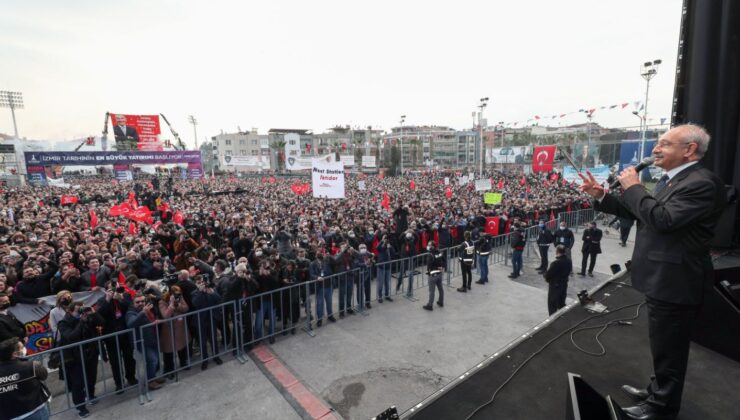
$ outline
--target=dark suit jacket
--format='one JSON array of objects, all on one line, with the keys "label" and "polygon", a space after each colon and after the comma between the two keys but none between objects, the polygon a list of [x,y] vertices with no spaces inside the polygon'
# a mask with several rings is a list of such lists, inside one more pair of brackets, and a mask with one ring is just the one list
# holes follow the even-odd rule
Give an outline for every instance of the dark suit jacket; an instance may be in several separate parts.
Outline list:
[{"label": "dark suit jacket", "polygon": [[550,265],[550,266],[544,274],[546,282],[552,285],[562,285],[567,284],[571,270],[571,261],[564,255],[560,256],[557,256],[555,260]]},{"label": "dark suit jacket", "polygon": [[635,288],[653,299],[676,304],[697,305],[703,301],[703,283],[706,277],[712,277],[713,269],[709,253],[709,244],[717,221],[726,203],[723,184],[715,174],[696,163],[677,174],[660,193],[654,197],[641,185],[636,185],[626,190],[621,199],[607,194],[601,202],[594,205],[597,210],[637,220],[637,234],[632,259],[632,281]]},{"label": "dark suit jacket", "polygon": [[133,141],[139,142],[139,136],[137,131],[135,127],[131,126],[126,126],[126,133],[125,136],[122,130],[118,125],[114,125],[113,129],[114,135],[116,141],[121,141],[128,140],[128,136],[129,137],[133,138]]},{"label": "dark suit jacket", "polygon": [[602,252],[600,244],[603,234],[601,230],[597,228],[593,229],[585,229],[582,237],[583,243],[581,251],[584,253],[594,253],[598,254]]},{"label": "dark suit jacket", "polygon": [[2,341],[10,338],[17,337],[21,340],[26,337],[26,333],[24,325],[13,315],[10,312],[6,315],[0,314],[0,341]]}]

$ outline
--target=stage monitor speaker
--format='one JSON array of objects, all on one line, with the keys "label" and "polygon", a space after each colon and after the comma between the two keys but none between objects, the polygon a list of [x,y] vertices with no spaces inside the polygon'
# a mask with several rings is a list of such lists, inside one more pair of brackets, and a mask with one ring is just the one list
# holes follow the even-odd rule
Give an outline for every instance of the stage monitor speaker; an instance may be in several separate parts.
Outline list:
[{"label": "stage monitor speaker", "polygon": [[572,373],[568,373],[569,390],[566,405],[566,420],[622,420],[627,418],[620,406],[608,395],[604,397],[586,382],[580,375]]},{"label": "stage monitor speaker", "polygon": [[737,332],[737,327],[740,323],[740,266],[723,269],[715,270],[713,279],[707,279],[704,288],[704,301],[694,329],[693,339],[696,343],[715,351],[740,363],[740,336]]}]

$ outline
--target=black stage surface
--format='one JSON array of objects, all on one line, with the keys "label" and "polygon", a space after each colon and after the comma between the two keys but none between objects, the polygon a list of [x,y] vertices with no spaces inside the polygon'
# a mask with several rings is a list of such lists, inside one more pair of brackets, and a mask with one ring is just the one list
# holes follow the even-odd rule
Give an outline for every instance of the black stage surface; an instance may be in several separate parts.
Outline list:
[{"label": "black stage surface", "polygon": [[[567,372],[577,373],[602,395],[610,394],[621,407],[634,405],[630,398],[620,391],[621,384],[647,385],[652,368],[647,331],[646,307],[642,306],[638,318],[630,325],[612,325],[598,337],[607,351],[603,357],[590,356],[580,351],[572,344],[570,330],[531,359],[496,396],[492,403],[478,411],[473,419],[564,419],[568,386]],[[527,337],[479,365],[466,377],[455,381],[413,409],[404,413],[404,417],[416,420],[429,419],[465,419],[478,407],[490,400],[493,394],[522,363],[555,337],[594,314],[579,305],[575,305],[548,324],[540,326]],[[679,419],[686,420],[740,419],[740,364],[693,342]],[[593,294],[594,299],[603,302],[611,312],[622,306],[643,302],[643,295],[630,287],[628,274],[619,279],[608,282]],[[577,344],[585,350],[596,353],[601,350],[593,337],[599,332],[598,328],[579,332],[574,337]],[[634,317],[637,305],[586,321],[582,326],[600,325],[610,320]]]}]

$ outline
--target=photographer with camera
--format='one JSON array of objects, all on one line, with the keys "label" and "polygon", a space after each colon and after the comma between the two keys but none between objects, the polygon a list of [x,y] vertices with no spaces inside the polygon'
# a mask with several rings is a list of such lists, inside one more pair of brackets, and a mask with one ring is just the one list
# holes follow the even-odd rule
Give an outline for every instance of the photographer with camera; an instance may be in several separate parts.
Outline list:
[{"label": "photographer with camera", "polygon": [[63,291],[78,292],[83,290],[83,284],[79,270],[71,263],[68,263],[61,266],[52,280],[51,287],[51,292],[56,293]]},{"label": "photographer with camera", "polygon": [[188,356],[186,347],[188,343],[188,338],[185,314],[189,311],[189,307],[186,302],[183,295],[182,289],[176,285],[172,285],[159,302],[159,311],[163,321],[160,325],[160,348],[163,354],[164,369],[164,373],[167,374],[169,379],[174,379],[174,375],[170,373],[174,370],[174,353],[177,352],[181,368],[188,365]]},{"label": "photographer with camera", "polygon": [[[123,286],[116,281],[109,281],[106,285],[105,296],[100,298],[96,304],[97,312],[103,319],[103,335],[121,332],[127,329],[125,317],[132,303],[132,299]],[[111,368],[116,390],[121,391],[123,387],[122,376],[125,376],[129,386],[137,384],[132,339],[131,333],[125,333],[104,339],[105,348]],[[120,368],[123,363],[123,372]]]},{"label": "photographer with camera", "polygon": [[[62,351],[61,357],[68,389],[72,394],[72,400],[78,411],[79,417],[88,417],[90,413],[86,406],[85,399],[89,405],[95,405],[95,388],[98,364],[99,345],[96,341],[87,344],[76,346]],[[73,302],[66,307],[67,312],[64,318],[59,322],[58,327],[60,340],[59,347],[80,342],[93,338],[101,336],[104,322],[92,307],[83,306],[82,302]]]},{"label": "photographer with camera", "polygon": [[[242,283],[234,274],[228,264],[225,260],[220,259],[215,262],[213,268],[199,259],[194,261],[195,266],[201,273],[205,273],[214,279],[215,287],[217,293],[221,298],[221,302],[237,302],[242,296],[243,292]],[[224,319],[216,325],[217,330],[221,332],[223,342],[222,343],[225,348],[232,348],[236,353],[235,342],[235,336],[233,333],[233,326],[237,323],[234,314],[234,310],[236,303],[232,305],[225,305],[223,313]]]},{"label": "photographer with camera", "polygon": [[141,361],[145,363],[149,390],[156,390],[162,387],[165,379],[154,379],[157,375],[159,368],[159,354],[157,338],[157,330],[155,326],[144,328],[140,327],[156,323],[157,317],[155,312],[156,302],[155,298],[151,293],[147,297],[144,292],[140,292],[133,298],[133,305],[130,306],[125,316],[126,326],[134,329],[134,335],[136,339],[136,349]]},{"label": "photographer with camera", "polygon": [[51,396],[49,391],[43,382],[48,378],[48,371],[40,361],[33,361],[26,359],[26,349],[22,341],[17,338],[11,338],[0,341],[0,376],[3,380],[0,389],[0,406],[2,410],[0,414],[0,419],[49,420],[49,403]]},{"label": "photographer with camera", "polygon": [[[203,361],[201,365],[201,370],[207,369],[208,365],[208,348],[212,346],[213,354],[218,354],[218,344],[215,335],[214,324],[217,325],[221,323],[221,310],[209,310],[190,315],[197,320],[201,356]],[[215,285],[210,279],[209,274],[202,274],[195,277],[195,282],[197,289],[193,294],[192,298],[194,309],[199,311],[216,306],[222,303],[222,299],[215,290]],[[214,361],[217,365],[221,365],[222,361],[218,356],[214,356]]]}]

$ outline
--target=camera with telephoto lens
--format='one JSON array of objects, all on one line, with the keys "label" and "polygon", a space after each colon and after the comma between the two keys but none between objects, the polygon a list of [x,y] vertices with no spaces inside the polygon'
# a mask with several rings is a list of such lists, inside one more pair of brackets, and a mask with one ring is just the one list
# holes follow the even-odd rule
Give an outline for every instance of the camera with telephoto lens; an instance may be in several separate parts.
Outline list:
[{"label": "camera with telephoto lens", "polygon": [[166,273],[163,278],[162,283],[166,285],[167,286],[171,286],[177,283],[179,279],[178,278],[179,273]]},{"label": "camera with telephoto lens", "polygon": [[205,273],[202,274],[202,275],[204,283],[206,288],[215,288],[216,286],[213,280],[210,275],[211,274]]},{"label": "camera with telephoto lens", "polygon": [[150,287],[143,291],[143,293],[145,297],[145,303],[148,304],[157,305],[161,297],[156,289],[152,287]]}]

